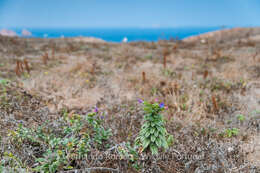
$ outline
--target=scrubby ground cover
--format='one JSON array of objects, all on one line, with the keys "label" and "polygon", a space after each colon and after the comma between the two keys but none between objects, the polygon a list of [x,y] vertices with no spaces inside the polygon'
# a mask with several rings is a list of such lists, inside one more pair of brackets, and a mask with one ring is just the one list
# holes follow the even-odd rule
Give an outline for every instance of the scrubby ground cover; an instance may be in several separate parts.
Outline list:
[{"label": "scrubby ground cover", "polygon": [[[260,172],[260,82],[260,42],[256,39],[250,39],[250,34],[222,39],[212,38],[208,40],[189,42],[175,40],[169,41],[121,43],[86,42],[72,39],[33,39],[0,37],[0,131],[1,135],[0,144],[0,172],[77,172],[188,172]],[[150,114],[154,118],[149,118],[149,112],[138,99],[158,105],[150,109],[158,109],[156,114]],[[160,133],[162,135],[161,140],[157,140]],[[157,125],[161,132],[157,131]]]}]

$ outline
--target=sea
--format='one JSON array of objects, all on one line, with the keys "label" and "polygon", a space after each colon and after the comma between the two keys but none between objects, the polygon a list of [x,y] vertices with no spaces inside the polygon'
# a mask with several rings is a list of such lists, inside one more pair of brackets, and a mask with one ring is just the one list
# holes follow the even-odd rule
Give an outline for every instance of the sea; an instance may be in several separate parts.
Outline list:
[{"label": "sea", "polygon": [[25,29],[31,32],[31,37],[42,38],[63,38],[84,36],[85,37],[94,37],[102,39],[109,42],[121,42],[124,40],[129,42],[138,41],[149,41],[168,40],[172,39],[179,40],[191,36],[202,34],[208,32],[215,31],[224,28],[218,27],[183,27],[181,28],[84,28],[43,28],[12,28],[13,32],[14,30],[20,37],[22,34],[22,30]]}]

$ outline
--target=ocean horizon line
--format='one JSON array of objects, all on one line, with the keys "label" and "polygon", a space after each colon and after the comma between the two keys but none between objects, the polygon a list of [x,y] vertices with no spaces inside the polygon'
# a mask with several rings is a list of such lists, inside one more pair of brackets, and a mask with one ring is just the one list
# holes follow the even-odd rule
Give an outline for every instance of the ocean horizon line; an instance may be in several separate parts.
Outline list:
[{"label": "ocean horizon line", "polygon": [[223,27],[193,27],[159,28],[17,28],[6,28],[14,32],[16,36],[23,36],[35,38],[60,38],[83,37],[92,37],[101,39],[108,42],[120,42],[124,41],[128,42],[135,41],[154,41],[163,40],[178,39],[180,40],[192,36],[203,34],[209,32],[225,29],[230,29],[233,27],[221,26]]}]

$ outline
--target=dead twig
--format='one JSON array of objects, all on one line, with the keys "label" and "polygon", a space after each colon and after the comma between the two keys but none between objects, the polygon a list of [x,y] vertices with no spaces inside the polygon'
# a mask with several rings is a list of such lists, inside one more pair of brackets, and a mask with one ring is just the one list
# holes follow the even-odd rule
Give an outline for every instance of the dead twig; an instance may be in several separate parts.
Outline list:
[{"label": "dead twig", "polygon": [[46,65],[47,65],[47,61],[49,60],[48,53],[46,51],[45,53],[42,57],[43,64]]},{"label": "dead twig", "polygon": [[163,64],[164,68],[166,68],[167,62],[167,57],[169,54],[169,50],[166,48],[164,48],[163,51]]},{"label": "dead twig", "polygon": [[218,111],[218,105],[216,99],[214,95],[212,95],[212,101],[215,113],[216,112]]},{"label": "dead twig", "polygon": [[95,61],[92,65],[91,72],[92,75],[94,75],[96,67],[96,63]]},{"label": "dead twig", "polygon": [[29,75],[30,72],[30,69],[29,64],[26,58],[25,60],[24,58],[23,62],[25,66],[25,68]]},{"label": "dead twig", "polygon": [[204,79],[206,79],[208,75],[208,71],[206,70],[205,69],[203,76]]},{"label": "dead twig", "polygon": [[21,61],[19,60],[17,60],[16,63],[15,72],[18,77],[20,77],[23,72],[23,66]]},{"label": "dead twig", "polygon": [[146,73],[144,72],[142,72],[142,83],[145,83],[146,81]]}]

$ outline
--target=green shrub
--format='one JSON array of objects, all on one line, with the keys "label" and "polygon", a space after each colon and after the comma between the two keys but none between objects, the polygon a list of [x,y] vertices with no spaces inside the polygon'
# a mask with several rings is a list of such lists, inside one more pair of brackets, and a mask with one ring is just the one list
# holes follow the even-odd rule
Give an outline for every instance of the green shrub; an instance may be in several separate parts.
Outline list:
[{"label": "green shrub", "polygon": [[234,136],[238,135],[239,131],[239,129],[235,128],[231,128],[233,129],[226,129],[225,131],[226,137],[231,138],[233,136]]},{"label": "green shrub", "polygon": [[9,81],[5,79],[0,79],[0,84],[4,86],[8,84]]},{"label": "green shrub", "polygon": [[243,114],[239,114],[238,116],[237,114],[237,119],[242,122],[243,121],[245,120],[245,116]]},{"label": "green shrub", "polygon": [[145,121],[140,130],[139,135],[136,139],[136,145],[137,145],[141,146],[143,151],[145,150],[149,150],[151,151],[153,155],[158,153],[158,149],[162,148],[167,149],[169,145],[173,140],[173,136],[169,135],[166,130],[163,118],[160,112],[164,110],[164,105],[162,102],[161,104],[155,103],[149,103],[145,101],[143,102],[145,114],[144,119]]},{"label": "green shrub", "polygon": [[[44,125],[37,128],[26,128],[21,125],[14,131],[10,131],[9,136],[11,141],[10,142],[14,144],[17,149],[21,148],[25,144],[28,146],[33,147],[37,146],[43,149],[42,154],[35,158],[36,167],[35,167],[30,171],[37,172],[48,172],[53,173],[62,170],[66,170],[73,169],[77,160],[86,158],[91,148],[107,148],[106,142],[112,134],[110,129],[106,130],[102,125],[102,118],[95,113],[91,113],[85,116],[85,118],[79,115],[75,114],[70,116],[64,113],[64,116],[60,119],[52,123],[48,122]],[[6,162],[0,166],[2,170],[4,166],[14,168],[12,167],[26,168],[26,165],[23,165],[21,161],[15,155],[11,154],[5,154],[9,159],[8,163]],[[50,124],[55,124],[54,126]]]}]

